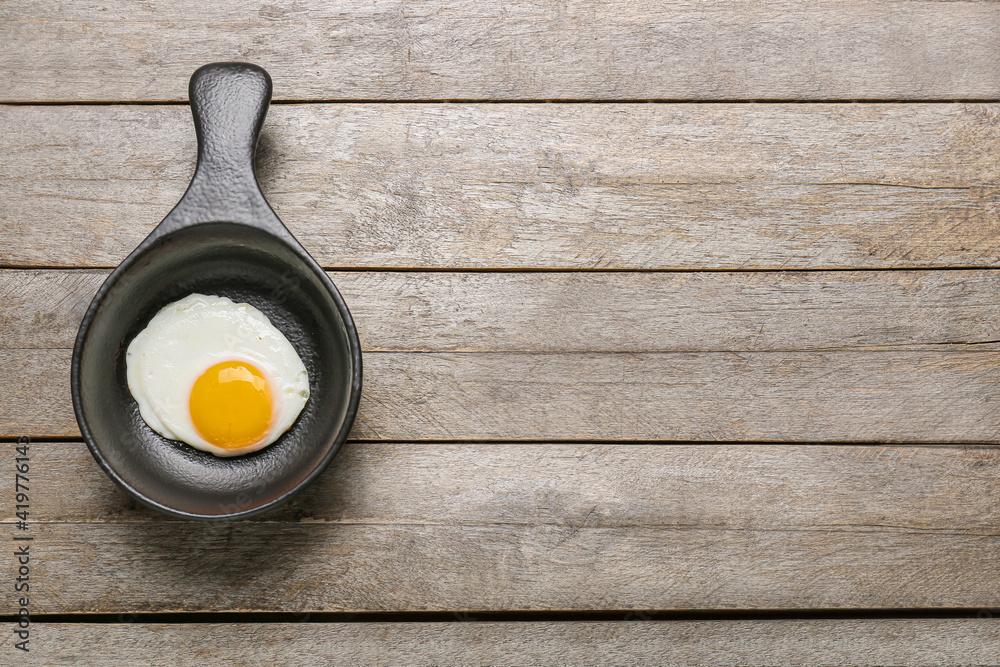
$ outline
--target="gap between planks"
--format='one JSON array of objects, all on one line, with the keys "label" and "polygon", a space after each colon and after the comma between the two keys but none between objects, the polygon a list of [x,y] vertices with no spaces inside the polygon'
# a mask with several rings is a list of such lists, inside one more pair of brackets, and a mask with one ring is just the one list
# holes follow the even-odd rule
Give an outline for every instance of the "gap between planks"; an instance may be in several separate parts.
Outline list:
[{"label": "gap between planks", "polygon": [[[479,105],[498,104],[614,104],[618,105],[641,104],[701,105],[714,104],[800,104],[804,105],[825,104],[989,104],[1000,103],[1000,98],[909,99],[903,98],[870,99],[860,98],[853,99],[833,98],[802,99],[786,98],[734,99],[721,98],[691,99],[594,99],[492,99],[486,98],[418,99],[339,98],[317,99],[271,99],[270,105],[322,105],[381,104],[390,105],[413,104],[475,104]],[[0,100],[0,106],[110,106],[190,106],[190,100],[123,100]]]},{"label": "gap between planks", "polygon": [[[304,623],[308,624],[403,623],[435,624],[459,621],[508,624],[523,623],[546,623],[652,621],[668,623],[752,621],[925,620],[991,620],[1000,610],[980,607],[955,607],[951,608],[853,608],[797,609],[702,609],[630,609],[579,611],[489,611],[485,610],[429,612],[277,612],[255,611],[229,612],[140,612],[129,614],[126,622],[135,624],[192,625],[216,623]],[[123,624],[122,614],[95,612],[96,613],[36,614],[31,616],[32,623],[53,624]],[[0,623],[16,622],[17,616],[0,614]]]}]

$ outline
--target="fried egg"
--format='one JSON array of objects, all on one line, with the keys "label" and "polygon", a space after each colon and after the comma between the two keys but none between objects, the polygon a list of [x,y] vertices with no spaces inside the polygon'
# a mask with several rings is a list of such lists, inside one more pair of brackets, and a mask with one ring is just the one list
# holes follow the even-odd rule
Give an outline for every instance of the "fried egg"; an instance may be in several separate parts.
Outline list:
[{"label": "fried egg", "polygon": [[166,438],[180,441],[223,458],[254,452],[273,443],[295,422],[309,397],[308,372],[292,345],[264,314],[247,303],[236,304],[226,297],[192,294],[161,309],[127,347],[126,372],[128,387],[147,426]]}]

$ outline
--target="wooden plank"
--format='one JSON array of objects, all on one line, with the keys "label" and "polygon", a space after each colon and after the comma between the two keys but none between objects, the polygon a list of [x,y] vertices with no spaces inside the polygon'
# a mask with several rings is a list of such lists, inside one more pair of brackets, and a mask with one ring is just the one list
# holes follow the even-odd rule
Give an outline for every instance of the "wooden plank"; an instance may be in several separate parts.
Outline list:
[{"label": "wooden plank", "polygon": [[[320,482],[288,508],[253,521],[208,524],[160,519],[128,507],[78,444],[36,443],[32,448],[32,570],[32,611],[38,613],[209,611],[617,610],[640,609],[994,608],[1000,605],[1000,536],[997,532],[998,447],[522,445],[351,444]],[[11,597],[0,600],[0,613],[13,613]],[[12,497],[12,479],[3,477],[4,497]],[[3,447],[8,468],[14,446]]]},{"label": "wooden plank", "polygon": [[[1000,351],[895,351],[624,353],[366,353],[364,392],[351,437],[364,440],[659,440],[754,441],[1000,442],[1000,423],[992,410],[1000,377]],[[68,394],[70,350],[13,350],[0,350],[0,374],[7,382],[0,400],[0,436],[79,437]]]},{"label": "wooden plank", "polygon": [[601,665],[626,663],[631,665],[862,664],[920,665],[925,664],[991,664],[1000,652],[1000,623],[991,619],[890,619],[844,620],[800,620],[595,622],[363,623],[233,624],[39,624],[32,627],[32,656],[50,665],[77,665],[83,662],[98,667],[133,662],[199,666],[209,663],[220,666],[289,664],[308,665],[403,664],[414,665],[464,664]]},{"label": "wooden plank", "polygon": [[[329,272],[351,308],[365,352],[406,351],[433,352],[651,352],[886,349],[904,350],[997,349],[995,321],[1000,320],[1000,272],[992,270],[932,271],[632,273],[555,273]],[[71,349],[83,314],[108,270],[0,270],[0,348]]]},{"label": "wooden plank", "polygon": [[183,100],[190,72],[205,62],[231,59],[256,61],[272,72],[278,99],[919,99],[997,98],[1000,88],[995,72],[1000,68],[1000,8],[989,2],[779,0],[749,3],[683,1],[675,3],[586,1],[558,5],[532,0],[483,5],[433,0],[417,3],[357,0],[304,6],[291,0],[223,0],[207,4],[192,0],[136,6],[126,0],[58,7],[42,0],[6,0],[0,12],[0,36],[6,48],[0,67],[4,101]]},{"label": "wooden plank", "polygon": [[[993,492],[1000,492],[1000,449],[994,446],[936,445],[673,445],[520,443],[516,444],[367,443],[350,442],[323,476],[290,503],[253,521],[308,522],[345,525],[416,524],[451,525],[477,524],[581,526],[611,528],[632,524],[697,529],[777,531],[827,530],[845,532],[890,530],[987,536],[995,533],[1000,515]],[[31,520],[44,532],[48,523],[110,523],[165,522],[164,516],[136,505],[101,472],[83,443],[42,442],[31,445],[32,476],[40,487],[31,504]],[[0,464],[13,468],[14,444],[0,446]]]},{"label": "wooden plank", "polygon": [[[432,104],[279,105],[272,108],[261,144],[260,174],[265,191],[281,217],[319,262],[329,268],[390,268],[730,269],[1000,267],[1000,214],[995,204],[1000,176],[999,104],[912,105]],[[157,224],[182,194],[192,169],[195,150],[189,110],[183,106],[0,107],[0,126],[20,129],[0,135],[0,225],[0,266],[114,267]],[[977,3],[935,3],[942,10]]]},{"label": "wooden plank", "polygon": [[[995,301],[1000,275],[994,271],[901,272],[522,274],[496,273],[332,273],[355,312],[366,353],[365,397],[353,437],[363,439],[529,439],[780,440],[997,441],[998,431],[990,409],[996,378],[993,325],[999,314]],[[0,434],[16,435],[78,436],[68,393],[68,361],[79,318],[107,271],[8,270],[0,273],[0,367],[8,384],[0,400]]]}]

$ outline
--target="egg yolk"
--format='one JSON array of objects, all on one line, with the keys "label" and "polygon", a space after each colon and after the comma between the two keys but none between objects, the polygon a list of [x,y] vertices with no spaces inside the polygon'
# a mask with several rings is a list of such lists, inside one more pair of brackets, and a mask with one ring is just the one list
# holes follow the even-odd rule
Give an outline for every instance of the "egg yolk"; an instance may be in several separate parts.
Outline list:
[{"label": "egg yolk", "polygon": [[190,414],[197,430],[209,443],[224,449],[236,449],[254,444],[261,440],[268,431],[272,413],[272,399],[267,383],[262,373],[253,365],[243,361],[225,361],[212,366],[194,382],[189,403]]}]

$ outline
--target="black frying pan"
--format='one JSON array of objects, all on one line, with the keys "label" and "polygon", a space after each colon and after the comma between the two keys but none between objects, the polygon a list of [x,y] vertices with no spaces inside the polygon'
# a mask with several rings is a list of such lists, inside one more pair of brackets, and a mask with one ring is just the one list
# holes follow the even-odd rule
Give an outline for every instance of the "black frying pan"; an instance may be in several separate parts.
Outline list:
[{"label": "black frying pan", "polygon": [[[73,354],[71,385],[74,409],[84,439],[102,469],[126,491],[145,504],[175,516],[202,519],[241,518],[268,510],[295,494],[322,472],[345,441],[358,407],[362,377],[361,347],[350,313],[334,284],[279,220],[261,193],[254,171],[254,148],[270,102],[271,81],[264,69],[244,63],[220,63],[203,66],[192,75],[189,91],[198,140],[198,164],[188,190],[173,210],[105,281],[82,320]],[[126,384],[125,353],[130,342],[162,307],[194,292],[230,297],[235,302],[247,302],[263,312],[294,346],[309,373],[310,397],[296,423],[273,444],[253,454],[224,459],[158,435],[144,423]]]}]

